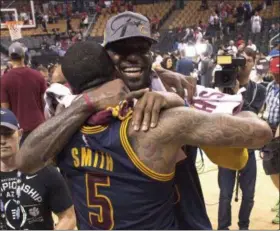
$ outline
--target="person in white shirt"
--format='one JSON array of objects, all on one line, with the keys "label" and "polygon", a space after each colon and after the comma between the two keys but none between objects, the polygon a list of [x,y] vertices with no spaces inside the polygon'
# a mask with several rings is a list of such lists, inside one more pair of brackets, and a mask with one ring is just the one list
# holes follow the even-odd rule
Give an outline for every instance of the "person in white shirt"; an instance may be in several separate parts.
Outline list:
[{"label": "person in white shirt", "polygon": [[182,52],[184,52],[186,49],[187,44],[186,43],[183,39],[178,45],[178,50],[181,56]]},{"label": "person in white shirt", "polygon": [[238,51],[237,47],[234,45],[234,41],[232,39],[229,43],[229,46],[227,48],[228,53],[234,56],[235,58]]},{"label": "person in white shirt", "polygon": [[197,29],[196,27],[195,34],[195,40],[197,44],[199,43],[200,44],[201,43],[203,39],[203,35],[201,31],[203,30],[199,27]]},{"label": "person in white shirt", "polygon": [[248,47],[252,49],[252,50],[257,51],[257,48],[255,44],[253,44],[252,40],[248,40],[247,48]]},{"label": "person in white shirt", "polygon": [[214,12],[216,11],[213,11],[209,19],[209,24],[214,25],[215,19],[218,20],[218,17],[216,13]]},{"label": "person in white shirt", "polygon": [[261,29],[262,20],[261,17],[260,17],[258,12],[256,11],[254,16],[251,17],[251,27],[252,33],[260,33]]}]

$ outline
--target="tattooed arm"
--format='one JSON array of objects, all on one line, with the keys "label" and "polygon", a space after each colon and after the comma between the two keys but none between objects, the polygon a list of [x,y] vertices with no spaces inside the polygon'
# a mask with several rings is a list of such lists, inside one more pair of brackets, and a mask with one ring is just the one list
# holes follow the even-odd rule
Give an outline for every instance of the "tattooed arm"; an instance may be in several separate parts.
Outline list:
[{"label": "tattooed arm", "polygon": [[223,114],[212,114],[181,107],[167,110],[161,114],[159,131],[165,129],[168,131],[161,135],[161,139],[168,140],[172,143],[175,138],[179,144],[179,146],[186,144],[197,146],[207,145],[208,146],[219,146],[238,147],[259,148],[271,140],[272,136],[272,132],[267,123],[258,118],[255,114],[247,111],[238,113],[240,114],[234,116]]},{"label": "tattooed arm", "polygon": [[115,80],[101,86],[101,87],[88,91],[87,94],[93,106],[92,110],[89,110],[89,107],[82,96],[72,103],[70,107],[45,122],[35,129],[27,138],[17,154],[17,158],[16,158],[18,169],[25,173],[33,173],[44,167],[48,161],[61,151],[73,134],[77,131],[90,115],[107,107],[117,105],[119,101],[124,99],[128,90],[121,80]]},{"label": "tattooed arm", "polygon": [[146,132],[141,131],[139,132],[134,131],[132,126],[129,127],[129,137],[133,148],[142,162],[155,171],[159,173],[170,173],[174,168],[177,151],[185,144],[196,146],[219,146],[236,147],[259,148],[270,141],[272,138],[272,133],[267,123],[259,119],[254,113],[248,112],[240,112],[237,116],[233,116],[222,114],[211,114],[183,107],[174,108],[166,110],[161,113],[159,122],[157,127]]}]

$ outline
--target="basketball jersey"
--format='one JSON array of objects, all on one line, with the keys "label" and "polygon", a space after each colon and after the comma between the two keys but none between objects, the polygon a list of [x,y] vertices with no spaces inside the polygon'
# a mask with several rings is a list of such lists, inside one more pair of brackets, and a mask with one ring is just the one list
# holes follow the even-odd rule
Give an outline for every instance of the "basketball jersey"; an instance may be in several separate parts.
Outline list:
[{"label": "basketball jersey", "polygon": [[177,229],[177,224],[174,212],[174,181],[173,179],[175,172],[168,174],[160,174],[155,172],[142,163],[131,147],[127,135],[127,128],[130,117],[122,121],[115,119],[107,126],[85,126],[73,136],[62,152],[58,155],[57,162],[69,185],[72,195],[77,217],[78,229]]}]

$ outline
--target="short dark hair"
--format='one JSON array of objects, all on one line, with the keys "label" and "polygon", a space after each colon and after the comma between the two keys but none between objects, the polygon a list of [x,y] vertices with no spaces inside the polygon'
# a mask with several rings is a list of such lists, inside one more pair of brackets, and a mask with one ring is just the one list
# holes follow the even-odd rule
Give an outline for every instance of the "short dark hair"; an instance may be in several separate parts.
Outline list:
[{"label": "short dark hair", "polygon": [[20,61],[25,58],[17,54],[14,54],[14,53],[10,55],[10,60],[13,61]]},{"label": "short dark hair", "polygon": [[61,66],[63,74],[75,93],[80,93],[90,88],[95,87],[111,80],[114,78],[114,65],[104,47],[97,43],[93,41],[86,41],[84,42],[78,42],[68,49],[64,57],[61,62]]},{"label": "short dark hair", "polygon": [[256,58],[256,51],[255,51],[249,47],[247,47],[244,49],[244,53],[248,56],[253,58],[254,61]]}]

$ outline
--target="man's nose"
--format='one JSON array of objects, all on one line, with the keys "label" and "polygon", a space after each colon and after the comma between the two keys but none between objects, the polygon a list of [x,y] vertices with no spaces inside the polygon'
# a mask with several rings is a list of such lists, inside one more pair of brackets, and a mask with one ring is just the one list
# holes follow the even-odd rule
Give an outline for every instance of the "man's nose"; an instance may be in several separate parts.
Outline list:
[{"label": "man's nose", "polygon": [[0,137],[0,142],[1,146],[5,144],[6,144],[6,137],[2,135]]},{"label": "man's nose", "polygon": [[126,60],[130,62],[137,63],[139,59],[138,60],[138,55],[134,54],[129,54],[126,56]]}]

